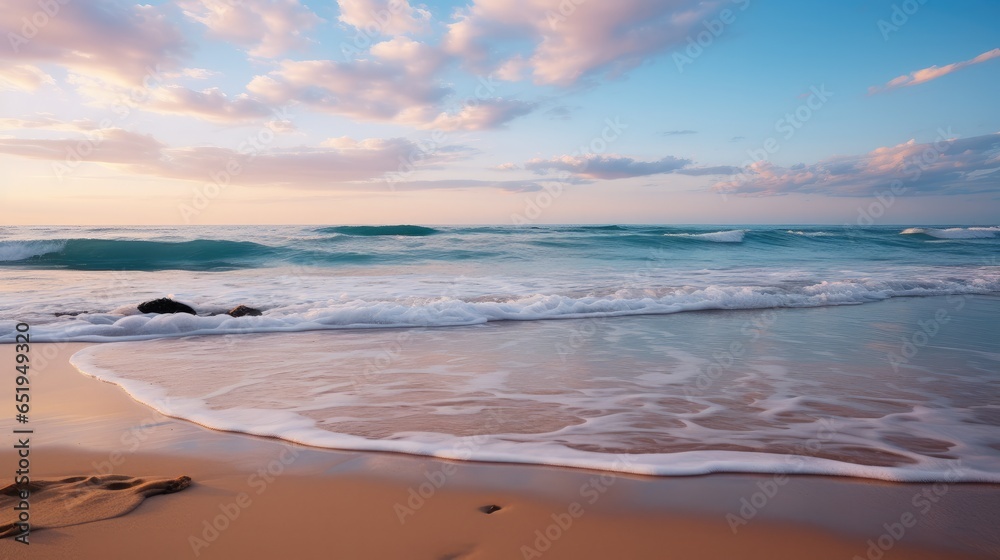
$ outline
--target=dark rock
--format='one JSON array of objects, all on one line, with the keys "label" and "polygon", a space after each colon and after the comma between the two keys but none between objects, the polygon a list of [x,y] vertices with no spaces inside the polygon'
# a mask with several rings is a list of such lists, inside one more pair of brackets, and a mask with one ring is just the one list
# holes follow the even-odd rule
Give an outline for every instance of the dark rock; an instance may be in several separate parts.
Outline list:
[{"label": "dark rock", "polygon": [[75,317],[82,314],[87,313],[85,312],[82,311],[78,312],[58,312],[54,313],[54,316],[59,317],[66,316]]},{"label": "dark rock", "polygon": [[501,509],[500,506],[494,505],[486,505],[488,506],[483,506],[477,509],[482,512],[486,514],[491,514]]},{"label": "dark rock", "polygon": [[195,309],[182,303],[166,298],[161,298],[141,303],[138,307],[138,310],[143,313],[169,314],[175,313],[186,313],[196,315]]},{"label": "dark rock", "polygon": [[227,314],[233,317],[252,316],[260,316],[263,314],[260,310],[243,305],[240,305],[227,312]]}]

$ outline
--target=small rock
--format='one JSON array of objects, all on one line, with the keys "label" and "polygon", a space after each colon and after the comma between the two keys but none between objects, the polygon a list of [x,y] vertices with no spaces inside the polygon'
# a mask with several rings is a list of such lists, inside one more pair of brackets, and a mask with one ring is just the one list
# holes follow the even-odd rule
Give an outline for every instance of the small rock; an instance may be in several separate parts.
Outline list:
[{"label": "small rock", "polygon": [[227,314],[233,317],[252,316],[260,316],[263,314],[260,310],[243,305],[240,305],[227,312]]},{"label": "small rock", "polygon": [[500,506],[494,505],[486,505],[477,509],[482,512],[486,514],[491,514],[501,509]]},{"label": "small rock", "polygon": [[142,313],[170,314],[175,313],[184,313],[196,315],[195,310],[189,306],[168,298],[162,298],[141,303],[137,309]]}]

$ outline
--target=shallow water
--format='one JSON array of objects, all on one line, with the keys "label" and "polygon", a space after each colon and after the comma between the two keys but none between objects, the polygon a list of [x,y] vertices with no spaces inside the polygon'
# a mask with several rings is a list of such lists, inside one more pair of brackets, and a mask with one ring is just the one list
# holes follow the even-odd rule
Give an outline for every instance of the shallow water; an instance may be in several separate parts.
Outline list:
[{"label": "shallow water", "polygon": [[662,475],[720,472],[781,472],[857,476],[889,480],[1000,481],[1000,347],[994,334],[1000,298],[977,296],[896,299],[865,306],[706,312],[637,317],[598,317],[572,320],[494,323],[450,328],[351,330],[287,334],[191,337],[96,345],[79,352],[72,361],[84,372],[119,384],[136,398],[163,412],[215,428],[277,437],[321,447],[397,451],[461,459],[563,465]]}]

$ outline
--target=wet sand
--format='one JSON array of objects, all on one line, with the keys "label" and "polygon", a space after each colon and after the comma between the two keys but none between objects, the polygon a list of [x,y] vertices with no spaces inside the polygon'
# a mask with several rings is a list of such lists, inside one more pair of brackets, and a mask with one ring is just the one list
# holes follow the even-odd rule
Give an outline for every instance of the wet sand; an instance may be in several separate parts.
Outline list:
[{"label": "wet sand", "polygon": [[[82,376],[67,361],[81,344],[32,344],[31,475],[33,479],[112,475],[167,479],[187,475],[193,483],[181,493],[150,497],[129,513],[110,519],[31,532],[29,547],[7,539],[0,541],[0,558],[258,558],[262,557],[455,559],[564,558],[987,558],[1000,556],[1000,484],[897,484],[818,476],[726,475],[656,478],[547,467],[456,462],[394,454],[346,452],[309,448],[272,439],[218,432],[157,414],[112,385]],[[1,421],[9,442],[0,453],[9,480],[16,469],[13,410]],[[13,364],[14,346],[0,346],[0,364]],[[487,515],[480,509],[493,504],[501,509]],[[12,375],[5,391],[14,392]]]}]

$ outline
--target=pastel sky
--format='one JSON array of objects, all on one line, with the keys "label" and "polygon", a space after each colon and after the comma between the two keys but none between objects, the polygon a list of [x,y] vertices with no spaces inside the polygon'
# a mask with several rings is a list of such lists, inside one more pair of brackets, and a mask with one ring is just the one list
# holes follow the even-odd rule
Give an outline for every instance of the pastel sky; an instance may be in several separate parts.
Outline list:
[{"label": "pastel sky", "polygon": [[996,224],[1000,211],[1000,1],[852,0],[819,3],[796,0],[475,0],[418,2],[403,0],[173,0],[136,4],[123,0],[4,0],[0,21],[0,213],[3,224],[163,224],[291,223],[327,224],[693,223]]}]

